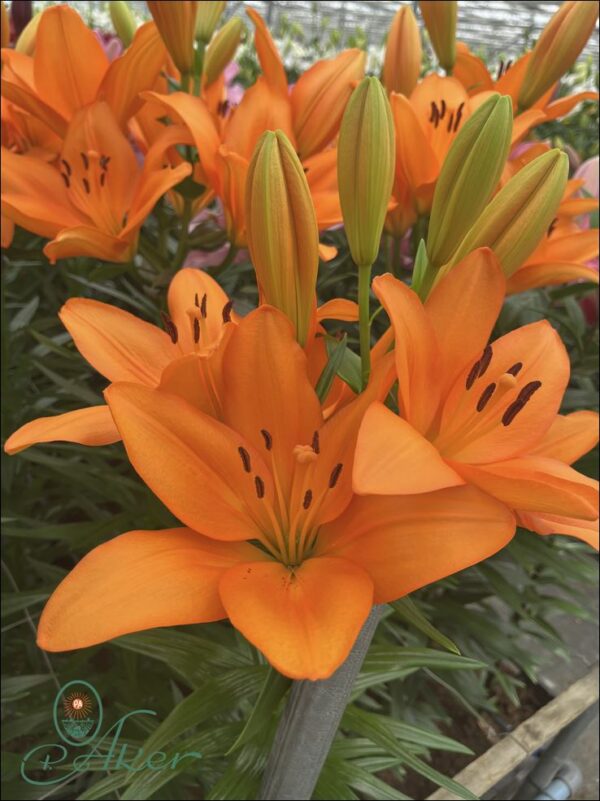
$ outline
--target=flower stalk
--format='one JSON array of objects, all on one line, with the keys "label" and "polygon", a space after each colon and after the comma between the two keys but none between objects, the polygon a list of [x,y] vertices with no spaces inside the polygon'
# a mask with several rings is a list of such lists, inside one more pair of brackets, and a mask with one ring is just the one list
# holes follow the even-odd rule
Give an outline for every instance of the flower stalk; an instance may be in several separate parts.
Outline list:
[{"label": "flower stalk", "polygon": [[382,606],[374,606],[365,623],[347,659],[329,679],[318,681],[294,681],[286,707],[281,717],[267,764],[259,797],[265,801],[272,799],[306,799],[311,798],[320,773],[334,738],[352,690],[353,685],[362,665],[381,615]]}]

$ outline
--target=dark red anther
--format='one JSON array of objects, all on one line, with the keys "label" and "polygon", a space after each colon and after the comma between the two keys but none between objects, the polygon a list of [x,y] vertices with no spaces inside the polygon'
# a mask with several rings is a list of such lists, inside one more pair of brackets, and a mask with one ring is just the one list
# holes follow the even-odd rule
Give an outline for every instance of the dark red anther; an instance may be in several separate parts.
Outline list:
[{"label": "dark red anther", "polygon": [[250,456],[247,450],[242,446],[238,446],[238,452],[242,461],[245,472],[250,473],[252,468],[251,467],[251,461]]},{"label": "dark red anther", "polygon": [[476,361],[470,371],[467,377],[466,382],[466,389],[470,390],[473,385],[479,374],[480,365],[480,361]]},{"label": "dark red anther", "polygon": [[122,219],[122,227],[124,227],[127,225],[128,221],[128,214],[129,213],[125,212]]},{"label": "dark red anther", "polygon": [[447,132],[450,133],[452,132],[454,123],[454,112],[451,112],[448,122],[447,127]]},{"label": "dark red anther", "polygon": [[65,183],[66,187],[66,188],[70,188],[70,182],[69,178],[66,174],[62,173],[60,173]]},{"label": "dark red anther", "polygon": [[496,388],[496,383],[490,383],[484,390],[480,397],[476,407],[477,411],[479,412],[483,411],[486,406],[493,395]]},{"label": "dark red anther", "polygon": [[433,122],[436,115],[436,107],[434,101],[431,101],[431,108],[429,120],[428,120],[430,123]]},{"label": "dark red anther", "polygon": [[491,346],[487,345],[484,349],[480,362],[478,377],[482,377],[484,375],[488,368],[492,358],[493,352]]},{"label": "dark red anther", "polygon": [[195,292],[194,301],[195,306],[199,308],[199,306],[200,306],[198,293],[196,293]]},{"label": "dark red anther", "polygon": [[500,79],[504,73],[505,69],[504,61],[501,58],[496,78],[496,81]]},{"label": "dark red anther", "polygon": [[83,152],[81,152],[80,155],[85,169],[88,170],[89,168],[89,159],[87,155]]},{"label": "dark red anther", "polygon": [[303,504],[302,504],[304,509],[307,510],[311,504],[313,495],[312,491],[309,488],[304,495]]},{"label": "dark red anther", "polygon": [[502,424],[506,426],[510,425],[517,415],[524,407],[526,405],[533,395],[542,385],[542,381],[532,381],[525,385],[521,390],[517,398],[506,410],[502,418]]},{"label": "dark red anther", "polygon": [[513,61],[512,59],[508,61],[505,66],[504,74],[506,74],[511,67],[513,63]]},{"label": "dark red anther", "polygon": [[269,431],[265,429],[261,429],[260,432],[265,442],[265,447],[269,452],[272,448],[272,443],[273,445],[272,436]]},{"label": "dark red anther", "polygon": [[439,115],[440,119],[443,119],[445,115],[446,111],[446,104],[444,99],[442,99],[440,105],[440,113]]},{"label": "dark red anther", "polygon": [[176,344],[178,340],[178,330],[176,326],[170,318],[163,312],[161,312],[161,315],[165,329],[171,340],[173,344]]},{"label": "dark red anther", "polygon": [[200,326],[198,318],[194,318],[193,323],[193,336],[195,344],[198,344],[200,339]]},{"label": "dark red anther", "polygon": [[85,178],[82,179],[82,180],[84,187],[85,190],[87,194],[90,194],[90,186],[89,181]]},{"label": "dark red anther", "polygon": [[523,366],[523,362],[518,362],[514,364],[506,371],[509,375],[517,376],[521,370]]},{"label": "dark red anther", "polygon": [[109,162],[110,162],[111,158],[111,157],[104,155],[103,154],[100,158],[100,166],[102,170],[107,171]]},{"label": "dark red anther", "polygon": [[65,169],[68,176],[69,177],[71,176],[72,170],[70,165],[68,161],[64,159],[61,159],[61,163],[62,163]]},{"label": "dark red anther", "polygon": [[550,237],[553,233],[555,229],[558,222],[558,218],[555,217],[552,221],[547,231],[547,236]]},{"label": "dark red anther", "polygon": [[205,293],[202,298],[200,305],[200,311],[202,318],[206,319],[207,315],[207,294]]},{"label": "dark red anther", "polygon": [[222,311],[222,315],[223,323],[227,323],[231,321],[231,313],[233,305],[233,301],[228,301],[224,306]]},{"label": "dark red anther", "polygon": [[331,472],[329,480],[329,488],[333,489],[337,483],[343,468],[343,463],[338,463]]},{"label": "dark red anther", "polygon": [[102,172],[100,176],[100,186],[103,187],[104,187],[105,184],[106,174],[105,172]]},{"label": "dark red anther", "polygon": [[260,476],[256,475],[254,480],[255,482],[255,487],[257,496],[260,500],[264,497],[265,493],[265,487],[264,482]]},{"label": "dark red anther", "polygon": [[312,444],[312,448],[315,454],[319,454],[320,452],[320,447],[319,432],[315,431],[313,435]]},{"label": "dark red anther", "polygon": [[464,102],[459,105],[459,106],[457,110],[455,123],[454,125],[453,132],[455,133],[457,132],[462,118],[464,105]]}]

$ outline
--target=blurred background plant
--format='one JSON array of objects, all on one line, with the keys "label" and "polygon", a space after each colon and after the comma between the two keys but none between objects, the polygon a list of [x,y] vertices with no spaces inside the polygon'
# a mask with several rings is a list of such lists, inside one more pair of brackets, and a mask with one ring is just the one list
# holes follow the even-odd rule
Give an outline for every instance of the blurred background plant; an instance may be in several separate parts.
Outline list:
[{"label": "blurred background plant", "polygon": [[[2,455],[4,692],[2,779],[6,798],[206,798],[254,798],[289,681],[274,675],[259,653],[226,623],[144,632],[80,652],[46,655],[35,646],[34,630],[44,602],[57,583],[82,556],[98,544],[130,529],[168,527],[174,519],[132,471],[121,445],[93,449],[57,443],[27,450],[14,460]],[[416,775],[467,798],[472,797],[429,763],[434,752],[466,757],[471,753],[455,725],[459,710],[482,727],[506,724],[506,709],[519,706],[545,661],[570,658],[553,621],[562,613],[588,620],[587,599],[597,580],[597,561],[586,546],[562,537],[540,537],[521,530],[510,546],[488,561],[413,594],[386,609],[318,785],[314,798],[407,798]],[[107,301],[158,324],[169,275],[153,271],[137,256],[139,269],[75,257],[49,268],[37,238],[18,229],[12,244],[2,255],[2,437],[30,419],[102,402],[103,382],[78,354],[56,315],[66,297],[81,296]],[[93,684],[102,695],[110,722],[134,708],[154,709],[158,717],[131,722],[126,739],[132,759],[138,748],[168,752],[201,751],[201,761],[180,763],[175,770],[127,772],[104,760],[109,744],[105,743],[85,774],[41,789],[24,783],[19,774],[21,757],[38,743],[54,741],[50,709],[58,687],[77,677]],[[531,291],[507,299],[495,336],[537,319],[550,319],[571,353],[572,377],[562,411],[597,407],[598,317],[594,285],[582,283]],[[383,49],[369,31],[369,19],[349,35],[322,12],[318,29],[306,29],[280,7],[274,31],[292,82],[313,61],[349,46],[369,47],[369,71],[378,72]],[[540,126],[535,135],[571,149],[573,166],[597,154],[597,105],[585,102],[567,119]],[[336,257],[320,268],[318,299],[356,298],[356,277],[343,230],[333,230],[325,238],[339,249]],[[218,279],[242,315],[258,302],[252,267],[244,257]],[[597,65],[589,54],[576,65],[564,82],[569,92],[599,83]],[[252,84],[259,69],[250,45],[239,50],[239,83]],[[100,3],[75,3],[93,24],[109,26]],[[355,329],[339,324],[329,332],[348,331],[350,349],[343,369],[349,377],[355,368]],[[589,475],[598,477],[597,450],[577,466]],[[389,270],[384,247],[373,274]],[[142,234],[151,243],[156,225],[150,216]],[[198,235],[206,246],[211,228],[210,217]],[[381,314],[374,321],[375,337],[384,330]],[[51,778],[60,779],[62,767],[56,766]],[[213,230],[214,249],[223,243]],[[523,47],[533,32],[524,28]],[[482,54],[498,59],[497,48]]]}]

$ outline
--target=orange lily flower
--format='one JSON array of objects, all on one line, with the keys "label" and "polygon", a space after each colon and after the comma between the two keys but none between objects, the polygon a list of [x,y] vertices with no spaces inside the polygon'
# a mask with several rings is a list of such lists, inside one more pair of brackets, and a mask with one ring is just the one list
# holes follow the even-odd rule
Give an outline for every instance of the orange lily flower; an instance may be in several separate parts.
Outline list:
[{"label": "orange lily flower", "polygon": [[470,96],[485,99],[491,91],[511,96],[515,115],[515,124],[522,125],[521,118],[532,121],[534,125],[566,116],[576,105],[585,100],[598,100],[598,92],[586,91],[554,100],[557,84],[548,89],[528,110],[518,113],[518,98],[532,53],[528,52],[514,62],[500,63],[496,79],[493,78],[482,60],[471,52],[466,44],[459,42],[457,46],[457,58],[452,74],[463,85]]},{"label": "orange lily flower", "polygon": [[[112,305],[90,299],[70,298],[58,314],[80,353],[109,382],[126,381],[181,394],[207,413],[220,417],[219,360],[231,326],[237,320],[228,297],[216,281],[203,271],[185,268],[176,273],[169,287],[167,301],[169,316],[164,318],[166,331]],[[101,405],[34,420],[24,425],[9,437],[4,450],[11,455],[40,442],[65,441],[94,446],[114,443],[120,439],[108,407]]]},{"label": "orange lily flower", "polygon": [[41,12],[34,56],[29,56],[14,50],[2,49],[2,62],[11,68],[8,73],[3,72],[1,81],[3,97],[42,122],[62,139],[66,136],[70,122],[80,110],[98,100],[105,100],[111,108],[119,126],[124,131],[130,118],[143,104],[138,96],[141,91],[151,88],[165,62],[166,52],[154,23],[147,23],[136,31],[132,44],[123,54],[111,63],[94,33],[85,24],[77,12],[65,5],[58,5]]},{"label": "orange lily flower", "polygon": [[[396,231],[401,235],[417,216],[430,213],[436,183],[449,150],[463,124],[471,115],[493,93],[487,92],[471,98],[462,84],[455,78],[431,74],[422,80],[408,98],[393,92],[390,98],[396,133],[396,168],[394,196],[398,203],[398,208],[388,214],[388,230]],[[511,144],[517,143],[542,116],[537,110],[523,114],[513,122]]]},{"label": "orange lily flower", "polygon": [[272,38],[260,15],[250,7],[247,12],[256,26],[255,45],[264,74],[245,93],[240,105],[229,113],[221,103],[216,121],[207,101],[181,93],[161,94],[147,91],[143,96],[187,128],[197,148],[205,181],[224,203],[230,240],[242,247],[247,243],[244,202],[245,184],[249,163],[259,138],[267,130],[282,130],[295,147],[305,167],[320,231],[342,221],[337,191],[336,152],[330,147],[337,134],[345,106],[355,85],[364,73],[365,53],[356,49],[344,51],[333,59],[320,61],[304,73],[290,91],[284,68]]},{"label": "orange lily flower", "polygon": [[[232,329],[239,322],[230,300],[218,283],[203,271],[184,267],[176,273],[170,284],[167,295],[168,316],[164,316],[164,330],[112,305],[91,299],[71,298],[62,307],[59,316],[82,356],[109,382],[125,381],[178,394],[218,420],[222,418],[223,390],[221,362]],[[119,441],[120,437],[107,406],[101,405],[37,419],[25,424],[10,436],[5,444],[5,452],[14,454],[33,445],[45,442],[65,441],[92,446],[106,445]],[[355,321],[358,315],[356,302],[339,299],[327,302],[316,311],[316,330],[307,347],[309,377],[314,387],[327,361],[323,324],[324,320]],[[350,400],[349,388],[337,378],[324,403],[323,413],[327,418],[340,403]]]},{"label": "orange lily flower", "polygon": [[478,487],[533,523],[539,517],[561,518],[561,533],[569,533],[597,546],[586,527],[598,517],[598,484],[570,468],[553,450],[553,427],[571,425],[573,435],[590,444],[597,438],[597,417],[559,418],[557,413],[569,379],[569,358],[557,333],[546,321],[524,326],[487,345],[487,341],[504,300],[505,282],[496,259],[487,248],[470,254],[437,284],[424,306],[413,291],[389,274],[375,279],[372,286],[391,319],[395,334],[395,356],[399,387],[399,416],[378,402],[367,410],[359,435],[354,474],[354,488],[358,493],[405,494],[426,492],[464,484]]},{"label": "orange lily flower", "polygon": [[365,394],[324,423],[318,398],[307,379],[305,358],[288,320],[279,311],[265,305],[244,318],[233,331],[222,365],[227,392],[222,423],[217,421],[175,395],[135,384],[117,382],[105,392],[134,469],[186,528],[127,532],[87,554],[54,592],[43,611],[38,630],[38,645],[53,652],[84,647],[130,632],[161,626],[206,622],[226,618],[281,672],[291,678],[316,680],[329,677],[346,658],[373,603],[392,599],[488,556],[508,542],[514,531],[514,517],[498,502],[475,489],[463,487],[416,498],[352,498],[351,479],[355,435],[365,405],[378,396],[381,382],[373,382]]},{"label": "orange lily flower", "polygon": [[2,193],[2,213],[26,229],[52,240],[43,250],[53,264],[57,259],[78,255],[87,255],[111,261],[128,261],[134,253],[139,229],[159,197],[189,174],[191,167],[186,163],[172,169],[163,169],[163,155],[166,148],[174,144],[172,137],[178,138],[176,131],[169,130],[146,156],[143,168],[139,167],[135,154],[106,103],[101,101],[76,112],[68,128],[58,164],[50,164],[28,155],[18,155],[3,148]]}]

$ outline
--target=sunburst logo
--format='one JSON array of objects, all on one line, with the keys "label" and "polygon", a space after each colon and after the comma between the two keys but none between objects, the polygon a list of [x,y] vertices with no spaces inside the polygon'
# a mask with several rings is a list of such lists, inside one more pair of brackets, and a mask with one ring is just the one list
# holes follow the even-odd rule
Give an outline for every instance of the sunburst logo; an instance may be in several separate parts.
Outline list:
[{"label": "sunburst logo", "polygon": [[87,683],[81,682],[73,682],[71,691],[62,693],[61,704],[63,713],[61,721],[63,729],[69,737],[78,742],[87,737],[96,723],[96,710],[97,704],[93,699],[94,693],[88,692],[82,688],[82,684],[87,687]]},{"label": "sunburst logo", "polygon": [[63,706],[66,717],[77,720],[81,720],[90,716],[93,709],[93,704],[89,694],[82,692],[73,692],[63,699]]}]

